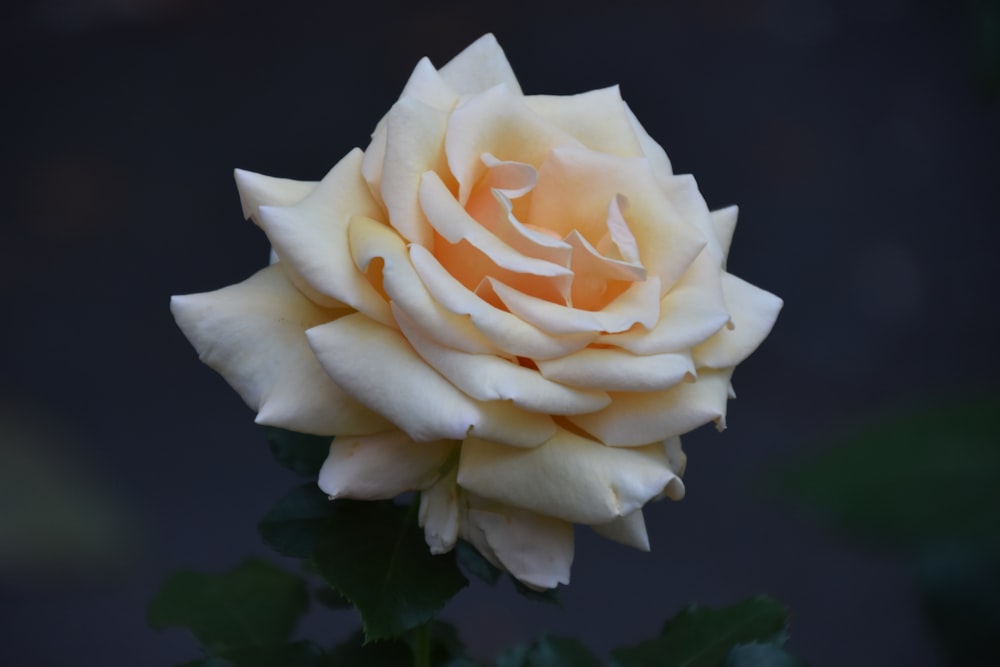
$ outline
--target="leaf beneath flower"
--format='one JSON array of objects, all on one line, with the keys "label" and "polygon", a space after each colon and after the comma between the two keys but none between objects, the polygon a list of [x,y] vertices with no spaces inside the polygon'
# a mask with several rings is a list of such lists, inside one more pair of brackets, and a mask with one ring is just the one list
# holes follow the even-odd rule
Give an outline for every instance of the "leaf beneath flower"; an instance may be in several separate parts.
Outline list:
[{"label": "leaf beneath flower", "polygon": [[521,645],[510,648],[498,655],[494,667],[601,667],[601,662],[577,639],[553,636],[545,636],[528,646]]},{"label": "leaf beneath flower", "polygon": [[331,511],[332,502],[322,490],[313,482],[298,487],[278,500],[274,506],[259,523],[258,528],[262,537],[267,544],[283,555],[302,558],[310,558],[331,520]]},{"label": "leaf beneath flower", "polygon": [[332,437],[303,434],[275,427],[265,427],[265,432],[275,459],[282,465],[303,476],[313,476],[317,475],[329,452]]},{"label": "leaf beneath flower", "polygon": [[735,646],[752,642],[782,643],[787,625],[787,612],[780,603],[765,596],[757,596],[726,608],[716,610],[692,606],[679,613],[667,622],[659,638],[641,643],[633,647],[616,649],[612,653],[612,667],[722,667],[727,655]]},{"label": "leaf beneath flower", "polygon": [[331,659],[322,648],[313,642],[302,641],[278,646],[235,650],[194,662],[186,663],[179,667],[329,667]]}]

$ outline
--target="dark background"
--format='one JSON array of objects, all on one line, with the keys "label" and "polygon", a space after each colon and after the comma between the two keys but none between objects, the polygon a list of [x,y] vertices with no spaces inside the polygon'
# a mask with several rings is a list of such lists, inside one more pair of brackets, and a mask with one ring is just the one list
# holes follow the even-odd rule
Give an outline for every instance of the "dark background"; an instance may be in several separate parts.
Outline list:
[{"label": "dark background", "polygon": [[[485,31],[495,32],[527,93],[573,93],[619,83],[629,104],[681,173],[694,173],[712,209],[737,202],[742,209],[729,265],[732,272],[785,298],[786,306],[770,339],[737,372],[726,433],[705,429],[686,437],[688,498],[648,508],[653,553],[634,552],[580,530],[573,579],[560,610],[475,584],[444,611],[478,656],[546,632],[578,635],[597,652],[650,637],[667,617],[692,600],[715,606],[767,592],[792,609],[792,650],[814,665],[939,665],[942,659],[924,623],[906,561],[859,547],[754,492],[761,477],[781,463],[807,456],[829,434],[909,402],[979,393],[995,383],[998,303],[993,274],[1000,128],[986,27],[996,3],[888,0],[784,0],[493,4],[360,2],[334,10],[327,3],[169,0],[42,0],[7,8],[0,24],[3,126],[0,154],[0,302],[3,308],[0,393],[0,665],[171,665],[196,657],[196,644],[180,630],[156,633],[146,627],[145,608],[162,578],[179,567],[219,572],[252,553],[266,555],[255,522],[298,479],[272,462],[261,431],[237,395],[199,361],[168,315],[168,295],[210,290],[242,280],[267,262],[264,234],[241,219],[232,168],[316,180],[353,146],[362,146],[423,54],[439,66]],[[345,613],[310,616],[302,633],[326,643],[348,634],[356,619]]]}]

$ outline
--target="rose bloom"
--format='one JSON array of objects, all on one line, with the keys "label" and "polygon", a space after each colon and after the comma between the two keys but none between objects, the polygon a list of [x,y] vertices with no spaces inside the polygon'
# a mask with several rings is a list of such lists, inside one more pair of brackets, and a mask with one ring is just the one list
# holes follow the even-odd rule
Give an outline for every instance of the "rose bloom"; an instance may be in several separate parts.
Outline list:
[{"label": "rose bloom", "polygon": [[367,150],[352,150],[319,182],[299,182],[236,170],[244,214],[263,230],[273,247],[273,263],[243,282],[217,291],[172,298],[173,316],[204,362],[219,372],[257,413],[257,422],[305,433],[335,436],[318,484],[331,498],[385,499],[420,490],[419,520],[431,552],[444,553],[466,539],[490,562],[537,590],[568,582],[573,553],[573,524],[586,524],[605,537],[648,551],[642,507],[658,497],[682,498],[685,459],[678,436],[711,421],[723,428],[733,369],[767,337],[782,300],[726,272],[725,263],[737,215],[735,206],[710,212],[691,176],[674,174],[664,150],[648,136],[614,87],[571,96],[524,96],[495,38],[487,34],[439,70],[426,59],[419,61],[399,100],[376,126]]}]

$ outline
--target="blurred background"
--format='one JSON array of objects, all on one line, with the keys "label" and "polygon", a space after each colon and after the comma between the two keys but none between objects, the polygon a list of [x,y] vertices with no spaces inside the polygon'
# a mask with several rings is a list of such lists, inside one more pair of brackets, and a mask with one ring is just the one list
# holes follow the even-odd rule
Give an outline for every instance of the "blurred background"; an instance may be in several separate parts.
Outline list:
[{"label": "blurred background", "polygon": [[[580,531],[572,583],[558,609],[475,583],[444,611],[477,656],[548,632],[581,636],[598,653],[650,637],[687,602],[721,606],[761,592],[779,598],[792,610],[791,650],[813,665],[944,665],[945,656],[927,622],[910,557],[870,547],[772,497],[766,481],[777,469],[819,456],[838,434],[910,407],[990,395],[998,375],[997,196],[1000,184],[1000,8],[994,0],[769,0],[677,2],[507,2],[487,7],[447,0],[413,3],[199,0],[33,0],[0,9],[0,79],[4,103],[0,182],[2,336],[0,393],[0,665],[174,665],[197,656],[195,641],[180,631],[153,632],[144,611],[163,577],[179,568],[221,572],[251,554],[270,555],[257,536],[256,522],[298,479],[275,464],[252,414],[220,378],[202,365],[168,314],[169,295],[212,290],[244,279],[267,262],[267,240],[241,216],[232,168],[314,181],[354,146],[362,146],[422,55],[439,66],[484,32],[495,32],[527,93],[569,94],[615,84],[680,173],[693,173],[711,208],[739,203],[741,213],[729,265],[731,272],[786,299],[774,334],[737,372],[726,433],[706,428],[686,437],[688,498],[647,510],[653,551],[644,555]],[[357,618],[341,612],[309,616],[302,635],[332,641],[353,631]],[[940,492],[930,473],[913,497],[915,512]],[[943,441],[935,462],[949,466],[949,449]]]}]

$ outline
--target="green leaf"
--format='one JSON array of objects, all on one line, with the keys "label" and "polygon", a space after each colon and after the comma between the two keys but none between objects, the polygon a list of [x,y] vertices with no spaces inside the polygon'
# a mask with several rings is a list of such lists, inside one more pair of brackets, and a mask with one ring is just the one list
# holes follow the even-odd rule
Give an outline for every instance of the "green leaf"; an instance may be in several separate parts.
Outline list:
[{"label": "green leaf", "polygon": [[425,622],[468,582],[459,569],[453,552],[436,556],[432,555],[416,522],[416,501],[409,509],[389,502],[336,500],[330,502],[331,520],[314,554],[315,562],[320,573],[331,585],[354,604],[361,614],[368,641],[397,636]]},{"label": "green leaf", "polygon": [[495,663],[495,667],[601,667],[601,662],[578,640],[571,638],[552,636],[544,636],[529,646],[519,645],[505,651],[498,656]]},{"label": "green leaf", "polygon": [[336,610],[340,610],[353,607],[350,601],[344,598],[337,590],[327,587],[314,590],[314,595],[316,600],[325,607]]},{"label": "green leaf", "polygon": [[430,622],[429,628],[431,663],[433,667],[441,667],[458,663],[463,659],[467,659],[464,644],[460,639],[456,628],[452,625],[435,619]]},{"label": "green leaf", "polygon": [[951,664],[972,667],[994,665],[1000,652],[1000,546],[995,542],[991,544],[955,544],[926,550],[919,558],[917,572],[925,613],[939,640],[951,659]]},{"label": "green leaf", "polygon": [[180,667],[330,667],[330,658],[321,647],[312,642],[302,641],[284,645],[229,651],[223,654],[209,657],[203,660],[187,663]]},{"label": "green leaf", "polygon": [[333,436],[319,436],[303,434],[275,427],[265,426],[265,432],[275,459],[284,466],[303,476],[316,476],[328,455]]},{"label": "green leaf", "polygon": [[335,667],[411,667],[413,663],[413,656],[410,646],[402,640],[394,639],[370,642],[366,643],[364,633],[359,630],[351,635],[348,639],[334,648],[331,655],[331,664]]},{"label": "green leaf", "polygon": [[923,545],[965,540],[979,541],[984,536],[1000,534],[1000,435],[995,416],[1000,413],[1000,395],[983,399],[912,411],[835,438],[832,446],[807,464],[784,472],[772,481],[772,491],[838,528],[873,544],[917,552]]},{"label": "green leaf", "polygon": [[496,567],[483,557],[475,547],[463,540],[457,540],[455,548],[456,556],[459,564],[468,572],[492,586],[498,581],[503,571]]},{"label": "green leaf", "polygon": [[184,627],[191,631],[208,652],[218,654],[248,648],[272,647],[285,644],[308,605],[308,594],[304,580],[259,559],[250,559],[233,569],[223,574],[204,574],[188,571],[177,572],[169,577],[160,588],[148,610],[148,621],[153,628]]},{"label": "green leaf", "polygon": [[511,579],[515,589],[519,594],[528,599],[535,601],[562,607],[559,592],[557,588],[541,590],[541,591],[530,588],[526,586],[512,576]]},{"label": "green leaf", "polygon": [[776,644],[770,643],[755,643],[751,643],[738,645],[732,648],[726,657],[724,667],[805,667],[805,663]]},{"label": "green leaf", "polygon": [[679,613],[667,622],[659,638],[641,643],[634,647],[617,649],[612,652],[612,664],[616,667],[722,667],[729,652],[735,646],[752,642],[768,642],[783,643],[787,624],[787,611],[779,602],[765,596],[758,596],[719,610],[692,606]]},{"label": "green leaf", "polygon": [[281,498],[265,516],[258,525],[259,532],[266,543],[281,554],[294,557],[305,558],[311,557],[324,532],[332,521],[332,501],[315,483],[311,482],[298,487]]}]

